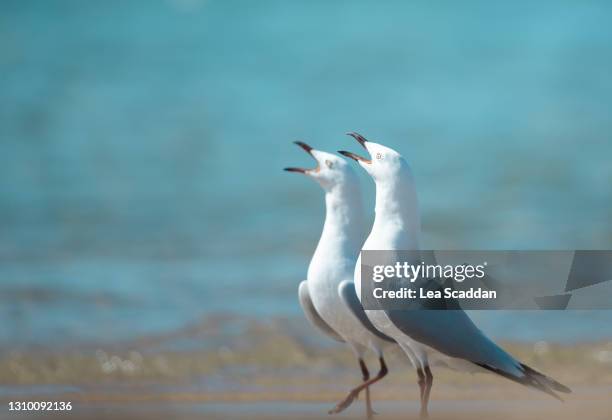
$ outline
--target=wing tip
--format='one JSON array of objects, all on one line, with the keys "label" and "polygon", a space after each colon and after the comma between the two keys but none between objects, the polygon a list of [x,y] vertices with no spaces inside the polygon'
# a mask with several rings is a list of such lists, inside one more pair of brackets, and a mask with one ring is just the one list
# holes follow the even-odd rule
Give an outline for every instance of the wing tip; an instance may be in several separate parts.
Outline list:
[{"label": "wing tip", "polygon": [[528,374],[535,377],[540,381],[546,383],[544,384],[556,391],[568,394],[573,392],[570,388],[563,384],[550,377],[539,372],[527,365],[520,363],[521,368]]},{"label": "wing tip", "polygon": [[502,370],[485,364],[475,363],[477,365],[483,368],[522,385],[538,390],[547,394],[561,402],[565,402],[555,391],[566,393],[570,393],[572,392],[570,388],[543,374],[522,363],[518,363],[525,376],[520,377],[513,375]]}]

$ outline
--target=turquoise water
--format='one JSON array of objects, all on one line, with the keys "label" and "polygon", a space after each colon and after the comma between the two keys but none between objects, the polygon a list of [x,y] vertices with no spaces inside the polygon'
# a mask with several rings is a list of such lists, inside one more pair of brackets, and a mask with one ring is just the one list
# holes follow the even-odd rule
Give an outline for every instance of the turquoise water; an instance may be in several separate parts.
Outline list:
[{"label": "turquoise water", "polygon": [[[62,344],[89,341],[113,341],[175,329],[213,313],[226,312],[263,317],[300,315],[295,296],[323,221],[322,191],[310,181],[281,171],[284,166],[312,164],[306,155],[289,142],[300,138],[324,150],[358,149],[343,133],[352,129],[401,151],[413,165],[421,202],[426,247],[445,249],[610,249],[612,245],[612,119],[611,5],[606,1],[493,4],[489,2],[424,4],[344,2],[141,1],[95,2],[3,1],[0,10],[0,312],[0,342],[10,346]],[[488,314],[481,320],[492,333],[502,337],[568,339],[609,337],[610,312],[575,316],[563,324],[539,314],[526,326],[512,330],[518,315]],[[367,207],[372,208],[372,183],[361,174]]]}]

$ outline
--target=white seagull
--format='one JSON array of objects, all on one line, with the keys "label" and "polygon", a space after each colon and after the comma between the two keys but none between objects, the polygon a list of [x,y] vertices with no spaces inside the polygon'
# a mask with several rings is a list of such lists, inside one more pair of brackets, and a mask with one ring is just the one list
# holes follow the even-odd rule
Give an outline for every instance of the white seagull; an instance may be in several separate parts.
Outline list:
[{"label": "white seagull", "polygon": [[[551,378],[518,361],[483,334],[463,310],[366,310],[367,316],[378,329],[398,342],[410,358],[418,363],[417,372],[425,373],[425,385],[422,389],[421,416],[427,417],[429,396],[433,380],[428,359],[428,352],[434,350],[448,356],[451,366],[464,367],[472,365],[500,375],[511,380],[546,393],[560,399],[554,391],[569,393],[570,389]],[[371,232],[363,246],[364,250],[419,250],[420,221],[416,191],[410,168],[406,160],[395,150],[367,140],[357,133],[347,133],[360,143],[370,155],[369,159],[344,150],[340,153],[355,160],[374,180],[376,187],[375,219]],[[361,300],[361,255],[355,267],[355,284],[357,295]]]},{"label": "white seagull", "polygon": [[[369,390],[370,385],[385,376],[387,369],[383,355],[383,348],[395,342],[383,334],[372,325],[365,313],[356,294],[353,281],[354,269],[359,252],[365,236],[364,219],[359,181],[354,171],[346,160],[336,155],[317,150],[302,142],[294,142],[314,158],[317,164],[315,168],[309,169],[291,167],[284,170],[304,174],[318,182],[325,192],[326,215],[322,234],[308,268],[307,279],[299,284],[299,300],[307,319],[324,334],[339,341],[346,342],[357,357],[364,381],[368,384],[362,387],[366,393],[366,413],[369,419],[374,413],[371,406]],[[380,364],[380,372],[371,379],[363,357],[368,348],[377,354]],[[358,393],[329,411],[331,415],[346,408]]]}]

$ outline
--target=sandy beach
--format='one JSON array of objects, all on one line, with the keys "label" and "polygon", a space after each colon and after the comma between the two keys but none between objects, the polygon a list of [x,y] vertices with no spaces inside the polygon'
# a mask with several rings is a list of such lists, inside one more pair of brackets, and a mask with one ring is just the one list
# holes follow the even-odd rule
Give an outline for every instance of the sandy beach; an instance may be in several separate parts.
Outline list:
[{"label": "sandy beach", "polygon": [[[190,350],[163,350],[165,343],[207,337],[209,343],[213,342],[209,328],[190,329],[167,336],[132,342],[116,348],[86,348],[63,352],[9,352],[0,358],[0,400],[6,408],[9,401],[71,401],[74,408],[71,412],[45,412],[44,418],[115,419],[280,419],[303,419],[332,418],[326,413],[350,388],[358,383],[360,376],[351,354],[342,346],[323,346],[306,342],[281,328],[255,323],[239,339],[206,349]],[[571,387],[574,393],[564,396],[564,403],[491,374],[469,375],[439,367],[434,369],[435,376],[431,407],[431,419],[473,419],[478,417],[502,419],[608,419],[612,410],[612,342],[558,344],[541,342],[503,342],[504,348],[531,366]],[[402,353],[391,351],[387,357],[391,374],[371,389],[378,419],[418,419],[418,389],[413,371]],[[363,402],[359,400],[336,418],[363,418]],[[19,413],[19,418],[42,417],[41,413]],[[4,410],[0,418],[16,418],[15,414]],[[366,359],[374,370],[375,360]]]},{"label": "sandy beach", "polygon": [[[177,419],[297,419],[364,418],[361,401],[356,401],[346,412],[332,417],[327,414],[334,398],[340,398],[340,393],[324,395],[282,394],[237,395],[221,397],[212,397],[204,393],[166,393],[162,394],[137,394],[118,396],[95,394],[65,395],[58,398],[73,401],[74,409],[69,413],[45,413],[44,418],[114,419],[163,419],[171,417]],[[435,398],[431,405],[430,419],[451,419],[458,420],[479,418],[514,419],[561,419],[608,420],[612,409],[612,387],[576,387],[573,394],[563,403],[516,391],[515,387],[501,385],[496,387],[479,387],[463,390],[443,385],[436,389]],[[375,393],[376,401],[377,419],[418,419],[418,404],[414,397],[417,389],[408,389],[404,401],[399,400],[398,390],[388,393]],[[20,413],[18,418],[41,417],[41,414]],[[14,414],[5,412],[0,418],[16,418]]]}]

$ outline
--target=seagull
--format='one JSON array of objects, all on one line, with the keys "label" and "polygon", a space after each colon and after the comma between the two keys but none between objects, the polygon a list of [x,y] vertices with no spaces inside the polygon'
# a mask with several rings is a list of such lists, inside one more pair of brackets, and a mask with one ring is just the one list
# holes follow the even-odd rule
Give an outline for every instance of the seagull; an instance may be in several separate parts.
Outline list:
[{"label": "seagull", "polygon": [[[489,371],[521,384],[538,390],[560,399],[556,392],[570,393],[570,388],[518,361],[491,340],[477,327],[462,309],[452,310],[366,310],[367,316],[380,331],[394,339],[407,354],[418,361],[419,386],[424,373],[425,382],[421,389],[421,418],[428,417],[428,403],[433,380],[428,358],[429,353],[445,355],[455,366],[473,365],[483,371]],[[356,161],[374,180],[376,188],[375,220],[371,231],[362,250],[419,250],[420,220],[416,190],[411,170],[406,160],[396,151],[386,146],[369,141],[359,134],[347,132],[369,153],[370,159],[345,151],[338,152]],[[355,266],[355,284],[357,296],[361,299],[361,254]]]},{"label": "seagull", "polygon": [[[371,404],[369,386],[384,377],[388,371],[383,355],[383,348],[396,343],[375,328],[366,315],[356,294],[353,281],[355,263],[365,236],[364,225],[364,216],[360,186],[357,176],[346,160],[337,155],[314,149],[305,143],[298,141],[296,144],[309,154],[317,163],[316,167],[311,169],[288,167],[286,171],[304,174],[319,183],[325,192],[326,215],[322,234],[308,268],[307,279],[301,282],[298,289],[299,300],[306,317],[320,332],[338,341],[345,342],[352,350],[358,360],[365,385],[360,390],[365,389],[366,399],[366,416],[371,419],[374,413]],[[375,377],[371,378],[363,357],[369,348],[379,357],[380,371]],[[358,393],[330,411],[330,415],[339,412],[350,405]]]}]

